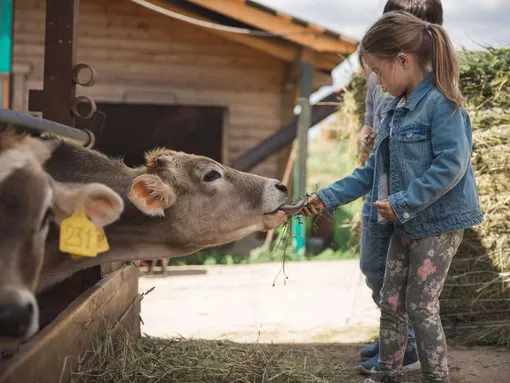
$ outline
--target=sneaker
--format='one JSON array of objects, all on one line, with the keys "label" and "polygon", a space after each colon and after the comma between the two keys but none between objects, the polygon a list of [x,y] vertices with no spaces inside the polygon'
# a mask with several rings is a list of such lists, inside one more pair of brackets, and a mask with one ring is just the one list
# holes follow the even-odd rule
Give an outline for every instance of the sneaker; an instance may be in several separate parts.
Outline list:
[{"label": "sneaker", "polygon": [[367,360],[365,359],[370,359],[378,355],[379,351],[379,339],[377,339],[374,343],[367,346],[360,350],[359,354],[362,359]]},{"label": "sneaker", "polygon": [[[418,371],[422,368],[415,349],[411,350],[406,352],[404,356],[403,367],[403,371],[408,372]],[[360,364],[360,371],[362,374],[369,375],[373,370],[378,371],[379,367],[378,358],[379,360],[379,354],[370,359],[365,361]]]},{"label": "sneaker", "polygon": [[378,372],[379,366],[378,360],[379,358],[379,353],[378,353],[373,357],[365,361],[360,364],[360,372],[365,375],[370,375],[374,370]]},{"label": "sneaker", "polygon": [[404,355],[403,366],[403,370],[406,372],[420,371],[421,369],[421,365],[419,359],[418,352],[414,342],[412,347],[409,343]]}]

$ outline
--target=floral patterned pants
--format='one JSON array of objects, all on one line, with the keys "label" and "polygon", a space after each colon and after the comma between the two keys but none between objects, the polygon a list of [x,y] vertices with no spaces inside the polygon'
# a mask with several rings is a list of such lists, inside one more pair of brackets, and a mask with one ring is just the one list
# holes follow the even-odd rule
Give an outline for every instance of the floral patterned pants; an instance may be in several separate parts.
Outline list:
[{"label": "floral patterned pants", "polygon": [[400,237],[394,234],[391,239],[388,252],[386,272],[381,295],[380,348],[379,370],[398,371],[402,369],[403,358],[407,342],[408,320],[414,326],[422,370],[423,383],[436,382],[449,382],[447,359],[446,341],[439,314],[439,298],[452,260],[462,240],[464,231],[461,230],[432,237],[415,240]]}]

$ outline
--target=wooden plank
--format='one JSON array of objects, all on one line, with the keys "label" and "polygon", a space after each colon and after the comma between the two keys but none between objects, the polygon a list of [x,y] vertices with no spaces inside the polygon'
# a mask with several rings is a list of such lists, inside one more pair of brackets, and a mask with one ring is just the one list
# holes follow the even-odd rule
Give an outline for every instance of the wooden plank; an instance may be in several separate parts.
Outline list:
[{"label": "wooden plank", "polygon": [[264,30],[276,33],[282,33],[287,34],[285,38],[298,44],[309,47],[320,52],[353,52],[356,50],[355,41],[351,39],[348,41],[343,41],[339,39],[333,39],[325,35],[312,33],[313,31],[284,19],[279,18],[279,17],[252,7],[248,7],[244,4],[233,0],[187,0],[192,3],[214,11]]},{"label": "wooden plank", "polygon": [[[231,46],[224,46],[199,42],[188,43],[181,41],[166,42],[162,39],[156,40],[152,38],[142,38],[135,36],[128,37],[108,36],[103,35],[95,37],[84,36],[79,38],[79,47],[78,54],[94,60],[127,60],[148,61],[146,56],[155,60],[168,60],[172,63],[177,63],[181,60],[194,60],[196,65],[197,55],[201,58],[206,57],[217,60],[219,65],[231,64],[244,65],[255,67],[270,68],[280,61],[270,56],[264,57],[253,52],[247,54]],[[16,36],[15,42],[18,46],[18,53],[23,54],[42,55],[41,40],[37,34],[24,34],[20,31]],[[133,45],[128,45],[130,40]]]},{"label": "wooden plank", "polygon": [[108,321],[116,321],[138,297],[138,269],[133,265],[129,265],[109,275],[81,295],[61,313],[55,321],[39,333],[28,343],[22,346],[17,354],[11,359],[0,365],[0,383],[37,382],[51,382],[68,381],[70,377],[70,372],[75,368],[78,356],[82,356],[90,346],[95,335],[107,326]]},{"label": "wooden plank", "polygon": [[109,274],[122,268],[123,266],[123,262],[119,261],[120,262],[115,262],[103,264],[100,265],[101,272],[101,276],[103,277]]},{"label": "wooden plank", "polygon": [[22,64],[16,63],[13,65],[12,78],[12,102],[11,109],[20,112],[27,112],[27,104],[25,98],[28,93],[27,82],[27,78],[28,74],[32,71],[32,66],[27,64]]},{"label": "wooden plank", "polygon": [[[227,42],[236,42],[250,48],[257,50],[265,56],[270,55],[290,63],[299,52],[299,47],[283,39],[272,39],[228,33],[220,31],[203,29],[172,19],[129,2],[113,3],[107,7],[96,5],[90,6],[90,1],[82,2],[79,37],[84,38],[90,35],[92,42],[100,43],[105,40],[121,40],[114,43],[121,43],[126,40],[135,43],[141,36],[149,44],[154,41],[163,40],[171,44],[177,41],[184,41],[191,43],[195,40],[193,45],[200,45],[206,52],[216,45],[222,45],[224,50],[228,50],[232,45]],[[20,33],[33,33],[35,38],[41,38],[45,32],[40,23],[44,20],[43,11],[34,6],[25,6],[21,9],[16,9],[20,14],[16,15],[15,28]],[[314,62],[314,66],[320,69],[331,70],[343,60],[337,56],[338,51],[334,51],[334,60],[326,58],[330,56],[318,54]],[[199,15],[170,4],[157,1],[153,2],[164,8],[177,11],[182,14],[201,19],[204,19]],[[79,47],[88,45],[85,40],[80,40]],[[220,37],[223,39],[215,39],[211,40],[212,37]],[[117,50],[118,46],[112,46]]]},{"label": "wooden plank", "polygon": [[[267,54],[269,54],[286,61],[292,61],[298,51],[298,48],[288,43],[283,40],[276,43],[264,38],[260,38],[244,35],[224,32],[210,29],[209,32],[237,42],[258,50]],[[156,0],[152,0],[151,3],[170,10],[176,11],[182,14],[202,20],[209,21],[197,13],[185,10],[169,3]]]},{"label": "wooden plank", "polygon": [[[108,329],[108,334],[113,340],[114,345],[118,346],[119,341],[124,342],[134,341],[141,336],[140,321],[141,303],[140,299],[137,298],[128,306],[124,313],[120,316],[116,322],[112,323]],[[88,367],[88,363],[91,363],[91,359],[86,357],[81,363],[81,368],[86,370]],[[83,379],[74,379],[76,375],[71,378],[70,382],[78,381],[82,383]],[[128,337],[132,339],[125,339]]]},{"label": "wooden plank", "polygon": [[222,145],[222,157],[221,161],[224,165],[229,166],[231,159],[229,151],[230,145],[231,147],[230,141],[230,137],[232,133],[232,127],[229,119],[230,115],[229,107],[225,107],[223,112],[222,125],[223,123],[222,130],[222,139],[221,137]]},{"label": "wooden plank", "polygon": [[114,326],[113,333],[117,333],[121,330],[126,331],[135,338],[139,338],[141,335],[140,321],[141,303],[140,299],[137,297],[129,306],[126,310],[117,321],[116,325]]},{"label": "wooden plank", "polygon": [[40,331],[43,331],[45,327],[51,324],[61,313],[64,310],[83,293],[84,289],[83,284],[83,274],[81,278],[76,276],[69,278],[39,294],[37,294],[36,298],[39,308],[40,314],[39,321]]},{"label": "wooden plank", "polygon": [[251,142],[254,140],[261,141],[271,135],[274,131],[273,126],[253,125],[244,125],[241,127],[232,124],[233,129],[229,137],[235,142],[241,142],[247,140]]},{"label": "wooden plank", "polygon": [[313,80],[312,78],[313,83],[312,86],[314,90],[317,89],[321,88],[321,87],[330,85],[333,83],[333,79],[331,74],[327,74],[323,72],[315,70],[313,72]]},{"label": "wooden plank", "polygon": [[[284,126],[291,122],[295,119],[294,109],[298,102],[299,82],[300,67],[299,66],[299,56],[295,61],[287,67],[287,75],[285,84],[283,85],[281,107],[281,122]],[[287,166],[292,149],[292,145],[289,145],[280,151],[278,158],[278,173],[279,177],[284,177],[285,170]],[[289,195],[292,195],[292,185],[286,183],[289,191]],[[289,175],[289,181],[292,176],[292,168]]]},{"label": "wooden plank", "polygon": [[[98,76],[96,84],[89,88],[78,87],[77,94],[89,96],[97,102],[138,102],[160,104],[205,105],[220,105],[229,108],[223,159],[226,163],[241,154],[240,150],[245,150],[255,145],[281,126],[281,94],[285,70],[284,60],[273,57],[262,49],[257,49],[214,33],[158,14],[125,0],[105,3],[91,0],[81,0],[77,60],[87,62],[96,69]],[[16,2],[16,14],[14,54],[14,62],[31,64],[33,70],[27,78],[27,86],[32,89],[41,87],[43,75],[43,30],[38,21],[44,20],[45,0],[21,0]],[[272,158],[266,161],[267,176],[277,176],[274,170],[276,159]],[[273,39],[261,39],[280,46]],[[25,102],[25,95],[14,95]],[[243,141],[239,149],[236,137]],[[296,46],[287,41],[288,46]]]}]

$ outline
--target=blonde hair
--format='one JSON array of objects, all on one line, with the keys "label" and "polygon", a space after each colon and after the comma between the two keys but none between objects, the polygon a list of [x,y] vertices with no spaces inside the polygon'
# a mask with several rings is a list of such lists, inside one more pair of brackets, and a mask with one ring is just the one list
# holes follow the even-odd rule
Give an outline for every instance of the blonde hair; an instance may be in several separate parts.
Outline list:
[{"label": "blonde hair", "polygon": [[458,106],[462,106],[465,101],[458,88],[460,71],[456,52],[445,30],[441,25],[429,23],[403,11],[394,11],[385,14],[372,25],[361,41],[359,48],[359,61],[362,69],[367,72],[366,56],[372,56],[380,59],[393,60],[399,53],[404,52],[416,56],[424,69],[430,65],[434,74],[437,87],[442,94]]}]

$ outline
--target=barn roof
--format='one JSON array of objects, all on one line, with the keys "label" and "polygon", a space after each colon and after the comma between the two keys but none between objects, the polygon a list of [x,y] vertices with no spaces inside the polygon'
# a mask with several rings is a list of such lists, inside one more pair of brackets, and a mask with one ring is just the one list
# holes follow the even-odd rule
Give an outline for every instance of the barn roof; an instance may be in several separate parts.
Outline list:
[{"label": "barn roof", "polygon": [[208,29],[213,33],[219,34],[227,38],[259,50],[288,62],[293,62],[298,58],[302,48],[307,47],[314,51],[313,65],[318,69],[329,73],[357,48],[358,41],[323,27],[292,16],[250,0],[132,0],[142,5],[147,3],[194,19],[240,29],[244,28],[252,33],[238,33],[212,28]]}]

